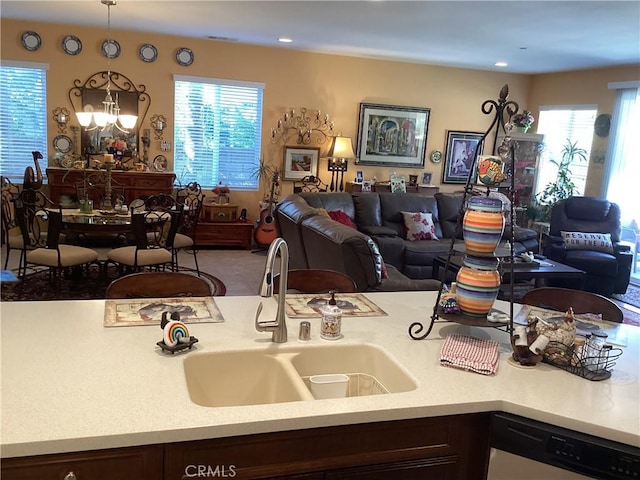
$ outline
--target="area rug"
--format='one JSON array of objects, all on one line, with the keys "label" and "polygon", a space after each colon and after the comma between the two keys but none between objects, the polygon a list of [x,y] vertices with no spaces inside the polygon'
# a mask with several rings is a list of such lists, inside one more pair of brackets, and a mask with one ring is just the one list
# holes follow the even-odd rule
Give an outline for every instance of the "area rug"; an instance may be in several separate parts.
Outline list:
[{"label": "area rug", "polygon": [[[48,270],[35,271],[27,275],[24,280],[13,283],[2,283],[0,290],[0,301],[34,301],[57,300],[77,300],[100,299],[106,298],[106,290],[110,282],[117,277],[115,269],[106,272],[89,269],[89,271],[75,277],[71,276],[62,279],[59,289],[49,281]],[[221,284],[220,279],[201,271],[201,276],[206,277],[216,286]],[[180,271],[195,272],[195,270],[181,267]]]},{"label": "area rug", "polygon": [[640,286],[630,284],[627,289],[626,294],[614,294],[613,297],[614,300],[618,300],[627,304],[640,308]]}]

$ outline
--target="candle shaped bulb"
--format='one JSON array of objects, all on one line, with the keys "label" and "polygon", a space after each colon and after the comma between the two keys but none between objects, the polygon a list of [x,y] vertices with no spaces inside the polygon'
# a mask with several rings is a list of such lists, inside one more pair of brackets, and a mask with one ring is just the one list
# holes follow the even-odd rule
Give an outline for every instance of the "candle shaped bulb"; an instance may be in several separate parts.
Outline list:
[{"label": "candle shaped bulb", "polygon": [[278,119],[277,126],[279,128],[281,128],[282,124],[282,123],[281,119]]},{"label": "candle shaped bulb", "polygon": [[271,138],[275,138],[275,131],[272,127],[271,130]]},{"label": "candle shaped bulb", "polygon": [[290,114],[286,113],[284,115],[284,121],[287,122],[288,120],[289,115]]}]

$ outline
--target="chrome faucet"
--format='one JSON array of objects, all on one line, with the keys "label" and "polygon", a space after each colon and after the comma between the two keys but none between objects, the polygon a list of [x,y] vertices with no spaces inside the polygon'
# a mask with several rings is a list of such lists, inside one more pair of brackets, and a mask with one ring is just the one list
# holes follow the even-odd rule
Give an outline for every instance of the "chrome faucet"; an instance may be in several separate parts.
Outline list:
[{"label": "chrome faucet", "polygon": [[273,296],[273,270],[278,252],[280,255],[280,267],[278,304],[276,316],[275,320],[266,322],[259,321],[259,317],[262,311],[263,305],[261,301],[259,305],[255,319],[255,326],[257,331],[261,332],[268,331],[272,331],[272,341],[276,343],[283,343],[287,342],[287,331],[285,313],[285,300],[287,287],[288,267],[288,259],[289,255],[287,242],[282,238],[278,238],[271,243],[268,251],[264,274],[260,292],[261,296],[267,298]]}]

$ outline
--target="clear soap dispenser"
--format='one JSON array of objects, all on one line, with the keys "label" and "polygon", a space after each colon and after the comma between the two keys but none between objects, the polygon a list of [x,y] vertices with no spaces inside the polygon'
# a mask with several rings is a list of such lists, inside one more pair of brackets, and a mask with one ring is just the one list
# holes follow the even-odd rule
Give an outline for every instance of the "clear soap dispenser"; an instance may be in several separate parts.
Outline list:
[{"label": "clear soap dispenser", "polygon": [[342,338],[341,330],[342,310],[337,305],[335,298],[335,291],[330,291],[331,298],[328,303],[322,310],[321,331],[321,338],[332,340]]}]

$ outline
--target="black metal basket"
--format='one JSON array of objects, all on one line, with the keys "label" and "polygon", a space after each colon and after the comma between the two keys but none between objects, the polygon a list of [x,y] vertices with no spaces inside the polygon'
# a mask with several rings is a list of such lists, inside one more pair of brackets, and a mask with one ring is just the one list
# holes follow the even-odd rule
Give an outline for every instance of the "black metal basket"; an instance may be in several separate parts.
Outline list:
[{"label": "black metal basket", "polygon": [[600,381],[610,378],[616,361],[622,354],[622,349],[608,345],[602,349],[595,349],[586,345],[579,351],[574,351],[574,349],[559,342],[552,341],[546,346],[543,360],[544,362],[567,371],[574,374],[592,381]]}]

